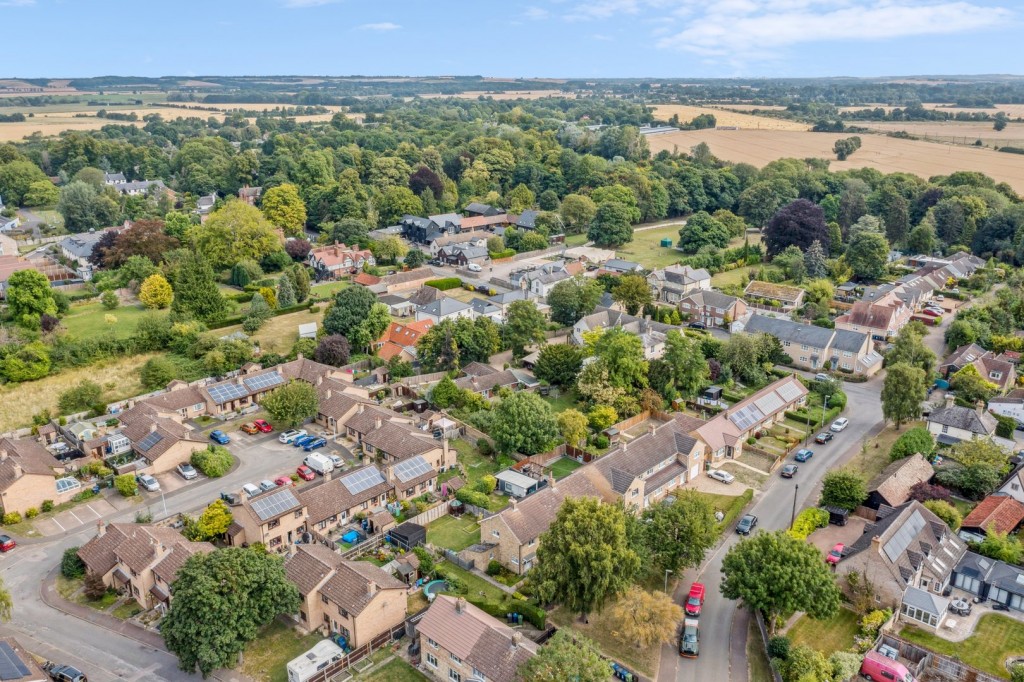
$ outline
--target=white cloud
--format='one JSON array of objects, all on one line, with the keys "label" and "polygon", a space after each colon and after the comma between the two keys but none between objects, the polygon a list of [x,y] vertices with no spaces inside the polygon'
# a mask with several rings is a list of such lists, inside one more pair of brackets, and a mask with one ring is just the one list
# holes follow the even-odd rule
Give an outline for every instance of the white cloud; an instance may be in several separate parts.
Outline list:
[{"label": "white cloud", "polygon": [[378,23],[370,23],[361,25],[357,27],[359,30],[382,31],[388,31],[400,29],[402,27],[396,23],[388,22],[380,22]]},{"label": "white cloud", "polygon": [[[777,50],[802,43],[831,41],[869,41],[915,36],[960,33],[1006,23],[1013,18],[1010,10],[998,7],[983,7],[963,1],[887,0],[722,0],[703,11],[693,12],[683,29],[657,41],[659,47],[686,51],[710,57],[726,57],[732,60],[777,56]],[[683,1],[676,10],[693,11],[693,4]]]},{"label": "white cloud", "polygon": [[332,4],[341,0],[285,0],[283,5],[287,8],[294,8],[294,9],[320,6],[328,4]]},{"label": "white cloud", "polygon": [[[576,5],[565,16],[565,20],[574,21],[603,20],[619,14],[626,14],[633,15],[638,14],[645,3],[640,0],[597,0],[592,2]],[[656,2],[653,4],[661,4]]]},{"label": "white cloud", "polygon": [[21,7],[30,6],[35,4],[35,0],[2,0],[0,3],[0,7]]},{"label": "white cloud", "polygon": [[532,20],[542,20],[548,18],[549,14],[549,11],[543,8],[534,6],[528,6],[524,13],[525,18]]}]

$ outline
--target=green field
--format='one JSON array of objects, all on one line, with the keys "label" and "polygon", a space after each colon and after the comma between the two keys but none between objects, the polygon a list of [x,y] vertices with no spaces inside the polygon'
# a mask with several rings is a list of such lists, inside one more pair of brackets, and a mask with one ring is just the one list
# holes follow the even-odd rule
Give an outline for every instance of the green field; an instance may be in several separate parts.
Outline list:
[{"label": "green field", "polygon": [[427,541],[433,545],[459,551],[469,546],[480,542],[480,526],[472,516],[467,515],[459,518],[448,516],[444,516],[429,524],[427,531]]},{"label": "green field", "polygon": [[1008,678],[1009,676],[1004,664],[1008,657],[1024,655],[1024,623],[1004,615],[988,614],[980,617],[973,634],[961,642],[953,642],[939,637],[932,633],[913,626],[905,626],[899,634],[905,639],[946,655],[958,658],[964,663],[997,677]]},{"label": "green field", "polygon": [[679,230],[682,225],[678,224],[634,233],[632,242],[623,245],[616,249],[616,256],[621,259],[634,261],[639,263],[649,270],[659,269],[677,262],[685,255],[673,247],[669,248],[660,246],[661,239],[672,238],[673,246],[679,237]]},{"label": "green field", "polygon": [[565,240],[565,246],[570,247],[583,246],[588,240],[587,233],[582,234],[568,235]]},{"label": "green field", "polygon": [[815,620],[806,615],[802,616],[790,629],[787,633],[794,645],[804,644],[823,653],[826,657],[837,651],[847,651],[851,649],[854,643],[854,638],[860,631],[858,615],[847,608],[840,608],[834,617],[825,621]]},{"label": "green field", "polygon": [[577,401],[574,391],[561,391],[557,397],[550,396],[544,397],[544,401],[548,402],[554,412],[559,413],[571,408],[580,409],[580,406]]},{"label": "green field", "polygon": [[[149,310],[140,305],[125,305],[112,310],[107,310],[98,302],[91,302],[83,304],[72,306],[68,314],[62,319],[62,323],[72,335],[82,338],[112,333],[119,338],[127,338],[134,333],[137,322],[147,314],[166,315],[168,311],[155,311]],[[105,318],[108,314],[116,317],[116,322],[108,323]]]},{"label": "green field", "polygon": [[[445,562],[443,566],[446,573],[462,580],[467,587],[467,598],[482,599],[490,602],[499,603],[503,601],[507,593],[477,575],[463,569],[449,562]],[[441,592],[445,594],[455,594],[448,592]]]}]

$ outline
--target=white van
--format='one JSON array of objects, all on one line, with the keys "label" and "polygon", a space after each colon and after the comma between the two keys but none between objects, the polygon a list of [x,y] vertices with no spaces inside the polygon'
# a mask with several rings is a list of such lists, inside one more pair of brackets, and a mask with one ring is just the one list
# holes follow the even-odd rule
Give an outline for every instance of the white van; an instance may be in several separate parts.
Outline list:
[{"label": "white van", "polygon": [[311,453],[304,459],[304,464],[317,473],[323,475],[334,471],[334,465],[330,458],[324,455],[316,453]]}]

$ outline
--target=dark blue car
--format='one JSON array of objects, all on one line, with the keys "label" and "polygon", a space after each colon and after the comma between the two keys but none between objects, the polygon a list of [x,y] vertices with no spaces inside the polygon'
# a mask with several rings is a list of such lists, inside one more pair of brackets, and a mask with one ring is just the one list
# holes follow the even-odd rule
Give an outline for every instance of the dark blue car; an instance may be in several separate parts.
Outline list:
[{"label": "dark blue car", "polygon": [[309,441],[303,445],[303,449],[308,452],[325,446],[327,443],[326,439],[320,437],[316,437]]},{"label": "dark blue car", "polygon": [[209,438],[219,444],[224,445],[230,443],[230,439],[228,435],[223,432],[224,431],[218,429],[211,432]]},{"label": "dark blue car", "polygon": [[795,455],[794,459],[799,462],[805,462],[809,460],[814,455],[813,451],[806,449],[800,449]]},{"label": "dark blue car", "polygon": [[316,436],[308,435],[294,439],[291,444],[295,447],[303,447],[307,443],[317,438]]}]

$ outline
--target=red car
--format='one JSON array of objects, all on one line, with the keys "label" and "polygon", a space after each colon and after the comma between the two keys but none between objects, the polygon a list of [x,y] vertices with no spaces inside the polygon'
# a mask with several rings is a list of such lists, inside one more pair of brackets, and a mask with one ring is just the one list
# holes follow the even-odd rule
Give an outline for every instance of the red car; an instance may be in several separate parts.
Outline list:
[{"label": "red car", "polygon": [[311,468],[305,465],[300,465],[296,471],[301,479],[307,481],[311,481],[315,479],[316,475]]},{"label": "red car", "polygon": [[275,485],[279,487],[286,487],[292,485],[292,480],[290,476],[283,475],[278,477],[274,480]]},{"label": "red car", "polygon": [[260,432],[264,433],[268,433],[272,431],[273,427],[265,420],[261,419],[256,419],[253,423]]},{"label": "red car", "polygon": [[0,535],[0,552],[7,552],[15,549],[16,543],[14,539],[7,535]]},{"label": "red car", "polygon": [[833,565],[837,564],[841,560],[843,551],[844,551],[845,547],[843,543],[837,543],[828,554],[825,559],[826,562]]},{"label": "red car", "polygon": [[691,586],[685,606],[686,614],[690,616],[699,616],[701,612],[701,608],[704,601],[705,593],[705,587],[702,583],[694,582]]}]

